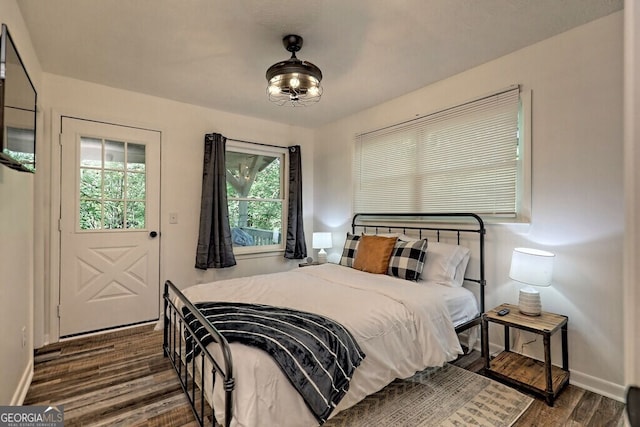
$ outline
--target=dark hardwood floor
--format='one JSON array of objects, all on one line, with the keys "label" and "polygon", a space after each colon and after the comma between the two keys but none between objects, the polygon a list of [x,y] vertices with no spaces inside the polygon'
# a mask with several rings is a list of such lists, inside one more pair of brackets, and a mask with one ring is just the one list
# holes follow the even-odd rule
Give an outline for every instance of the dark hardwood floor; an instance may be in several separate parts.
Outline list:
[{"label": "dark hardwood floor", "polygon": [[[169,362],[162,355],[162,332],[153,332],[153,324],[129,329],[81,338],[50,345],[36,351],[35,358],[34,378],[25,400],[24,405],[64,405],[65,426],[89,425],[96,426],[196,426],[193,415]],[[549,407],[542,400],[536,399],[514,426],[594,426],[624,426],[624,405],[619,402],[570,385],[558,398],[553,407]],[[478,373],[484,367],[479,353],[475,351],[459,359],[453,364]]]}]

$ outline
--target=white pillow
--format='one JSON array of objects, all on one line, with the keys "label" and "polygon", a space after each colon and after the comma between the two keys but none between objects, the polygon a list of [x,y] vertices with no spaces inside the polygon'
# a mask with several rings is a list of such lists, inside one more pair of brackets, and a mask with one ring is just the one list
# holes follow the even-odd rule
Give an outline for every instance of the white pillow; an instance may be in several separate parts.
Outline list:
[{"label": "white pillow", "polygon": [[[460,287],[463,283],[466,270],[470,257],[470,249],[465,246],[429,241],[426,254],[426,258],[421,278],[421,280],[432,281],[442,285],[453,287]],[[399,240],[411,241],[417,239],[402,235]]]},{"label": "white pillow", "polygon": [[470,251],[467,247],[463,249],[467,251],[466,252],[456,269],[456,272],[454,278],[454,283],[453,281],[454,286],[462,286],[463,284],[467,266],[469,262],[470,256]]}]

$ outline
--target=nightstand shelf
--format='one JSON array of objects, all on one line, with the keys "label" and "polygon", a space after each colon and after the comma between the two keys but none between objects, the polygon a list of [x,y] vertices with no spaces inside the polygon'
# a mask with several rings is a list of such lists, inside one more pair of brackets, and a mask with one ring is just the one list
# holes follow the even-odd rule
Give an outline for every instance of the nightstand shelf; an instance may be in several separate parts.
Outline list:
[{"label": "nightstand shelf", "polygon": [[[539,316],[528,316],[520,313],[517,306],[509,304],[502,304],[483,315],[482,329],[483,339],[483,351],[485,355],[485,371],[487,375],[521,388],[545,398],[548,405],[552,406],[556,397],[568,384],[570,375],[568,368],[567,337],[567,328],[568,318],[565,316],[544,312]],[[545,361],[541,361],[510,351],[510,343],[509,328],[514,328],[542,335],[544,347]],[[505,339],[504,350],[491,360],[489,353],[488,334],[488,322],[503,324]],[[551,364],[550,337],[558,331],[562,333],[562,368]],[[507,308],[511,311],[506,316],[498,316],[497,311]]]}]

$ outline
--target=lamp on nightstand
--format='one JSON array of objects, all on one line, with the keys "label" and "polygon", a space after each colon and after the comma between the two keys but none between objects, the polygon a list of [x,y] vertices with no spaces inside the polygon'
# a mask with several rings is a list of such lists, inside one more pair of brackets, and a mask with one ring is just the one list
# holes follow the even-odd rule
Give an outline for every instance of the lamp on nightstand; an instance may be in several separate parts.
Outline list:
[{"label": "lamp on nightstand", "polygon": [[[546,251],[527,248],[515,248],[513,251],[509,278],[529,285],[546,287],[551,284],[554,254]],[[527,286],[519,290],[519,311],[524,314],[532,316],[538,316],[541,312],[541,302],[539,292],[531,286]]]},{"label": "lamp on nightstand", "polygon": [[324,250],[332,247],[332,234],[329,232],[313,232],[313,238],[312,245],[313,249],[320,249],[318,256],[318,263],[323,264],[327,262],[327,254]]}]

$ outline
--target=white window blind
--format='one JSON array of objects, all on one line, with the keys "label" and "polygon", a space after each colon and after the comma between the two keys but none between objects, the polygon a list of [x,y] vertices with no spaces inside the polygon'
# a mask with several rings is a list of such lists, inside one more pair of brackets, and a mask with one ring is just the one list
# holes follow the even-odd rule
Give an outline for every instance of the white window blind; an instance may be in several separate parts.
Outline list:
[{"label": "white window blind", "polygon": [[354,211],[375,213],[394,212],[473,212],[478,214],[515,216],[516,208],[518,165],[518,139],[519,87],[513,87],[495,94],[416,119],[357,136],[354,159]]}]

